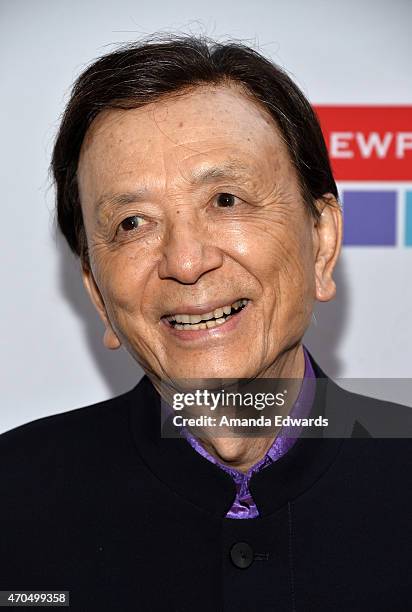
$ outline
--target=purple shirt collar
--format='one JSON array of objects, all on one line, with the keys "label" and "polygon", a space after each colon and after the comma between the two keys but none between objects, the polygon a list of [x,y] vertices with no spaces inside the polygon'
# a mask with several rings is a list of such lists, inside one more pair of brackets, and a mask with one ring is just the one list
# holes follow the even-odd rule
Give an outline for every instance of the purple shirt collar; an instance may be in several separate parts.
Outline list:
[{"label": "purple shirt collar", "polygon": [[[282,428],[263,458],[254,465],[245,473],[222,463],[208,452],[193,435],[186,430],[182,430],[183,435],[195,451],[209,461],[213,463],[232,476],[236,485],[236,496],[231,508],[226,515],[226,518],[241,519],[259,517],[259,512],[250,492],[249,487],[250,480],[253,474],[263,469],[285,455],[294,444],[298,436],[295,429],[293,434],[286,428]],[[316,377],[307,352],[303,345],[305,367],[301,387],[297,398],[289,414],[293,417],[306,418],[310,413],[315,393]]]}]

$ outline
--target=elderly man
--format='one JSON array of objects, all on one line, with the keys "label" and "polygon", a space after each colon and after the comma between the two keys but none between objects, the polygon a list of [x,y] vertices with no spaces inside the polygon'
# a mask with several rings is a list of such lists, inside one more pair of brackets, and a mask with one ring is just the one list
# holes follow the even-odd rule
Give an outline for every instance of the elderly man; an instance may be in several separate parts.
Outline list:
[{"label": "elderly man", "polygon": [[349,435],[287,436],[282,427],[266,436],[196,434],[180,427],[178,436],[164,435],[161,398],[169,405],[164,389],[177,388],[177,381],[298,380],[286,413],[310,420],[338,406],[347,427],[347,415],[371,414],[376,410],[408,418],[408,409],[346,392],[328,379],[302,344],[315,301],[330,301],[336,293],[333,272],[341,246],[342,218],[335,184],[318,121],[305,97],[282,70],[249,48],[238,44],[218,44],[198,38],[173,37],[129,46],[100,58],[79,77],[63,118],[53,154],[59,226],[73,251],[80,257],[84,285],[105,326],[104,343],[109,350],[124,346],[147,374],[133,389],[114,399],[30,423],[1,436],[2,529],[0,586],[2,590],[69,591],[71,609],[86,611],[299,611],[406,610],[410,608],[410,441],[372,438],[363,422],[352,417]]}]

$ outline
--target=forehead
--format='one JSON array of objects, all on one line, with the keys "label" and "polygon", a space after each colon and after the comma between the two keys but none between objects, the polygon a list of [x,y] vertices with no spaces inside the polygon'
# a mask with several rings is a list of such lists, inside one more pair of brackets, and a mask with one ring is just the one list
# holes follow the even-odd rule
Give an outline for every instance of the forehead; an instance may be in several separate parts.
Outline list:
[{"label": "forehead", "polygon": [[79,161],[78,175],[82,202],[93,192],[94,196],[111,189],[125,187],[128,182],[138,180],[148,187],[154,182],[188,179],[195,173],[207,168],[209,164],[237,168],[241,171],[262,174],[290,165],[286,147],[273,120],[267,111],[243,92],[239,87],[229,86],[208,87],[204,86],[176,96],[166,98],[139,108],[127,110],[106,110],[99,114],[90,127],[84,140]]}]

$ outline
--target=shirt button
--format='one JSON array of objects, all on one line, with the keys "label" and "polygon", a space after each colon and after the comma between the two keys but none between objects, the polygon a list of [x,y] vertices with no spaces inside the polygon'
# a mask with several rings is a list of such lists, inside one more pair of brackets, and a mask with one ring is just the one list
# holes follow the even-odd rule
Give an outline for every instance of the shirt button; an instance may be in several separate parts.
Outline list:
[{"label": "shirt button", "polygon": [[245,569],[249,567],[253,562],[254,556],[253,550],[249,544],[244,542],[240,542],[233,545],[230,551],[230,555],[232,563],[237,567],[241,569]]}]

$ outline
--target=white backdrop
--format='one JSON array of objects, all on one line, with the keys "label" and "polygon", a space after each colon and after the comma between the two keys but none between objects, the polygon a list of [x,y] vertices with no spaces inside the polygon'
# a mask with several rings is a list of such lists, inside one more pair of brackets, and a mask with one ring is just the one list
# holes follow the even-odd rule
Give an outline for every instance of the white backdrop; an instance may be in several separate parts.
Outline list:
[{"label": "white backdrop", "polygon": [[[94,403],[128,390],[138,381],[142,372],[124,350],[112,352],[102,347],[103,328],[83,289],[78,265],[53,227],[54,199],[47,172],[53,139],[72,81],[93,58],[111,49],[111,43],[130,41],[158,30],[201,32],[220,39],[229,36],[245,40],[286,68],[314,104],[412,104],[411,38],[412,4],[409,0],[277,0],[185,0],[117,1],[87,0],[0,0],[1,165],[2,231],[1,367],[2,377],[0,432],[31,420]],[[344,247],[337,273],[338,295],[334,302],[317,307],[316,321],[306,335],[306,343],[325,371],[334,378],[371,377],[412,378],[412,247]],[[412,405],[411,388],[394,384],[387,392],[391,399]],[[347,381],[347,385],[356,388],[356,381]]]}]

